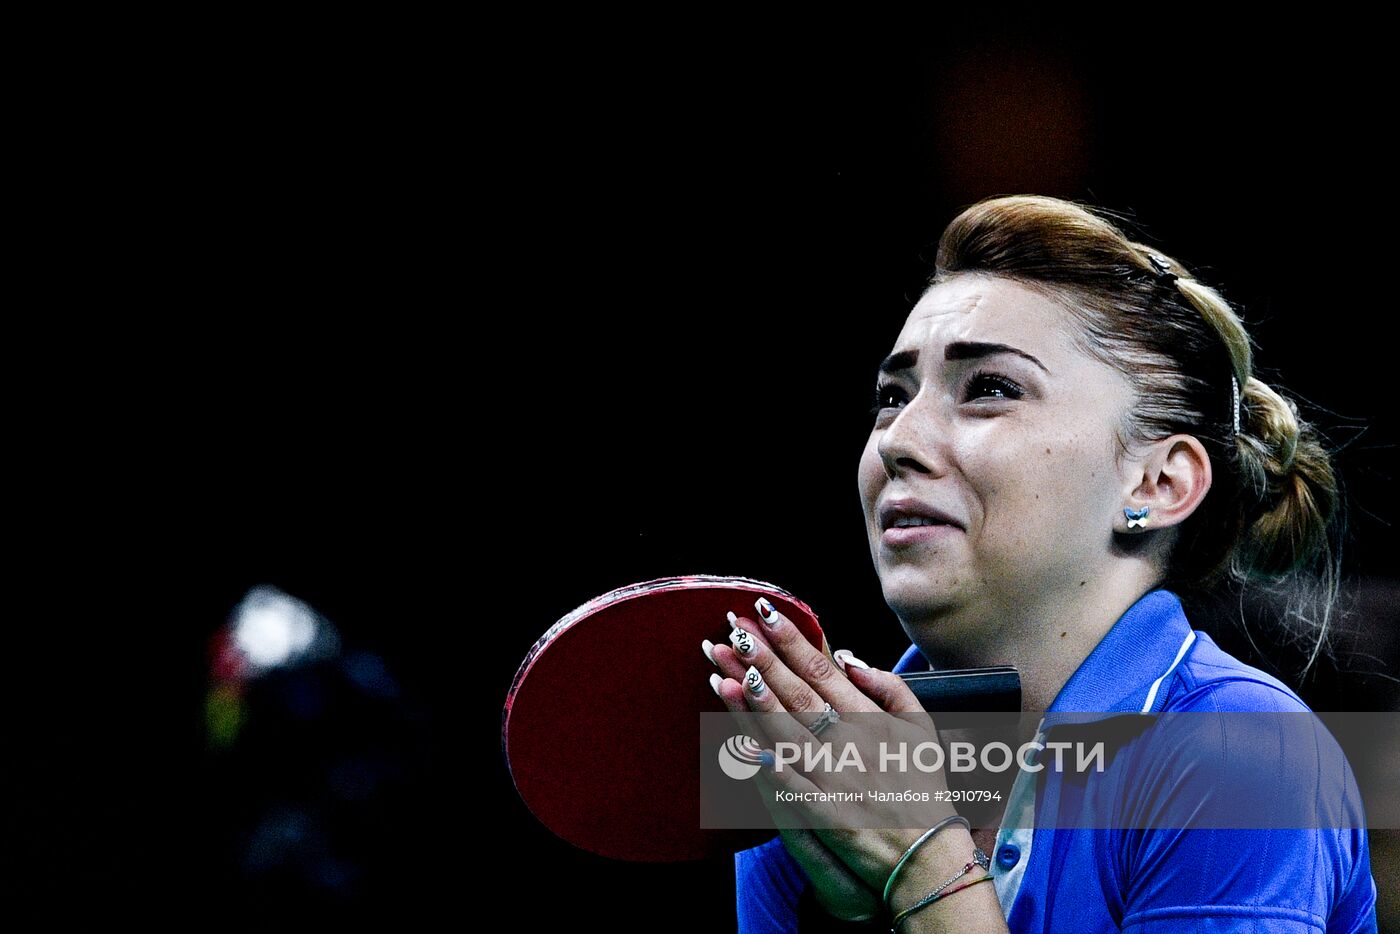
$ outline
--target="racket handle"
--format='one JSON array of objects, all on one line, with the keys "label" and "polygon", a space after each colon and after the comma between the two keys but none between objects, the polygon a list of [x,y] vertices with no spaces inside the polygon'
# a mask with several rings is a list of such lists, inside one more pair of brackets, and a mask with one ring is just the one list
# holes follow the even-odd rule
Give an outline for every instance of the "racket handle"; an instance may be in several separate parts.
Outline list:
[{"label": "racket handle", "polygon": [[1012,666],[995,666],[986,668],[956,669],[898,673],[928,712],[980,712],[1021,713],[1021,684],[1018,670]]}]

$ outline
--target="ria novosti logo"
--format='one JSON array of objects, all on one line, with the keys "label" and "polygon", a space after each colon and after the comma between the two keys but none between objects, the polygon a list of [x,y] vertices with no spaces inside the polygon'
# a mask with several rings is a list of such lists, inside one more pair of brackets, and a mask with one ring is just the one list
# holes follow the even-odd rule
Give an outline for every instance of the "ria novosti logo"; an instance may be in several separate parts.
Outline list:
[{"label": "ria novosti logo", "polygon": [[718,760],[721,768],[728,777],[737,780],[747,780],[757,774],[762,765],[762,746],[750,736],[740,734],[731,737],[721,745],[718,755]]},{"label": "ria novosti logo", "polygon": [[[916,770],[924,773],[944,771],[971,772],[979,769],[992,773],[1005,772],[1014,765],[1025,771],[1038,772],[1047,767],[1040,759],[1040,752],[1053,750],[1055,772],[1064,772],[1068,767],[1066,751],[1076,750],[1075,770],[1083,773],[1091,767],[1098,772],[1105,771],[1105,741],[1099,741],[1090,746],[1083,742],[1058,741],[1043,743],[1033,740],[1013,749],[1005,742],[993,741],[978,748],[973,742],[951,742],[947,753],[938,742],[927,741],[916,744],[879,742],[876,768],[879,772]],[[736,734],[720,746],[718,761],[725,774],[736,780],[750,780],[766,764],[779,772],[797,763],[802,771],[820,770],[839,773],[851,769],[865,774],[870,771],[857,743],[847,742],[838,760],[831,744],[776,742],[772,753],[766,752],[756,740],[744,734]]]}]

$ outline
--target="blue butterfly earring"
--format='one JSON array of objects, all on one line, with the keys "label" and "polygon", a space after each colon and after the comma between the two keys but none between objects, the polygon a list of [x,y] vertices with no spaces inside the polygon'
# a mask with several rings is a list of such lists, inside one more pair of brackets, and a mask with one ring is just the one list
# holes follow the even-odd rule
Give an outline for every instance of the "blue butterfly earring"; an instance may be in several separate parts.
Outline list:
[{"label": "blue butterfly earring", "polygon": [[1139,510],[1135,510],[1125,507],[1124,512],[1127,519],[1127,528],[1131,529],[1145,526],[1150,507],[1144,506]]}]

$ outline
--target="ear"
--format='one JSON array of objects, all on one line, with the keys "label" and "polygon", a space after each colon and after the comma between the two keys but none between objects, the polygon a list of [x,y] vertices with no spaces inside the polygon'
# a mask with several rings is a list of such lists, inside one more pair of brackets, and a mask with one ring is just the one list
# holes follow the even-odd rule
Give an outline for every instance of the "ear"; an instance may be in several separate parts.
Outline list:
[{"label": "ear", "polygon": [[1147,448],[1145,455],[1128,462],[1123,501],[1116,514],[1115,530],[1130,531],[1124,507],[1139,511],[1146,506],[1148,515],[1141,525],[1134,523],[1132,533],[1178,525],[1194,512],[1209,491],[1212,481],[1211,459],[1198,439],[1191,435],[1179,434],[1155,442]]}]

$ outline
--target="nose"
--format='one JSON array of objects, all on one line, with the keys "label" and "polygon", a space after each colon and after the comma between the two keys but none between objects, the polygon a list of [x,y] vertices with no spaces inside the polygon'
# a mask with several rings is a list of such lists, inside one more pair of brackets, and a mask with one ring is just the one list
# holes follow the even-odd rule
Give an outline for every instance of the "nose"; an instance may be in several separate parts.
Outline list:
[{"label": "nose", "polygon": [[877,445],[877,450],[889,478],[894,479],[906,471],[937,476],[946,472],[946,446],[949,435],[943,417],[936,409],[936,400],[930,398],[928,393],[920,392],[904,406],[883,431]]}]

